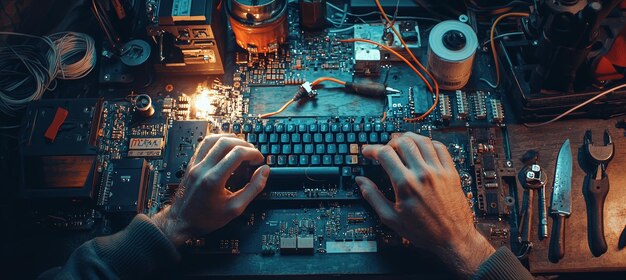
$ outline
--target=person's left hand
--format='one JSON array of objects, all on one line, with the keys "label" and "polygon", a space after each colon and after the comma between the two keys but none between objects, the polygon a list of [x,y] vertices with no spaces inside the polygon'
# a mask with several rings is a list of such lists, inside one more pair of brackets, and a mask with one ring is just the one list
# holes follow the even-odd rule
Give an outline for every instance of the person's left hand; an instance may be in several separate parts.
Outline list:
[{"label": "person's left hand", "polygon": [[263,163],[264,156],[251,144],[237,138],[233,135],[211,135],[203,140],[189,164],[185,176],[182,180],[172,206],[164,209],[152,217],[155,223],[176,246],[180,245],[191,237],[207,234],[224,226],[237,216],[241,215],[251,201],[264,189],[270,170],[266,165],[259,167],[254,173],[248,184],[240,190],[233,193],[225,188],[225,184],[231,175],[242,163],[247,162],[252,165]]}]

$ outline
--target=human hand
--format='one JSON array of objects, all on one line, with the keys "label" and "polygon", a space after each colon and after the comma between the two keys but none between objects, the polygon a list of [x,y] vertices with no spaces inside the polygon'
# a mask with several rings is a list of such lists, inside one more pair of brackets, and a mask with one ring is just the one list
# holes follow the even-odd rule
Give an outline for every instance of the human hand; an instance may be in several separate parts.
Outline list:
[{"label": "human hand", "polygon": [[186,173],[177,191],[175,200],[172,205],[153,216],[153,221],[176,246],[180,245],[191,237],[207,234],[224,226],[237,216],[241,215],[250,202],[264,189],[269,173],[269,167],[265,165],[258,168],[255,172],[247,185],[234,193],[226,189],[225,185],[230,176],[242,163],[257,164],[263,163],[263,156],[253,145],[237,138],[233,135],[211,135],[203,140],[188,165]]},{"label": "human hand", "polygon": [[365,157],[379,161],[389,176],[395,193],[395,203],[386,199],[374,182],[365,177],[357,177],[356,181],[361,189],[363,196],[374,208],[382,222],[410,241],[417,247],[425,249],[441,257],[443,261],[454,267],[458,274],[467,278],[475,273],[480,264],[496,251],[489,243],[475,228],[470,207],[461,189],[459,176],[452,159],[445,145],[413,133],[405,133],[400,137],[393,139],[386,145],[367,145],[362,152]]}]

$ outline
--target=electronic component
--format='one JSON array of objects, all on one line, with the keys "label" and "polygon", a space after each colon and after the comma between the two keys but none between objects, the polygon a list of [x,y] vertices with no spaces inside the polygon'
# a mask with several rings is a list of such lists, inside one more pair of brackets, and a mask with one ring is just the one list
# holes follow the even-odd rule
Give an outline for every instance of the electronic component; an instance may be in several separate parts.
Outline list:
[{"label": "electronic component", "polygon": [[451,108],[450,97],[447,95],[441,95],[440,98],[439,109],[441,117],[444,120],[450,120],[452,117],[452,112]]},{"label": "electronic component", "polygon": [[135,108],[141,117],[147,118],[153,116],[155,111],[153,106],[152,105],[152,101],[151,97],[145,94],[141,94],[136,97],[134,102],[135,106]]},{"label": "electronic component", "polygon": [[457,116],[458,119],[465,119],[468,117],[469,113],[469,107],[467,98],[467,94],[463,91],[460,90],[456,90],[455,93]]},{"label": "electronic component", "polygon": [[198,145],[206,136],[209,129],[207,121],[174,121],[169,131],[167,148],[168,162],[165,172],[165,184],[178,184],[184,175],[190,159]]},{"label": "electronic component", "polygon": [[[383,24],[356,24],[354,27],[354,38],[358,38],[370,40],[386,46],[406,57],[409,57],[401,42],[392,31],[388,30]],[[379,49],[379,46],[361,42],[354,42],[354,50],[379,50],[381,59],[385,61],[400,61],[400,59],[385,49]],[[408,34],[412,32],[419,35],[419,27],[415,24],[406,25],[402,22],[398,22],[394,26],[402,35],[403,33]],[[416,41],[410,40],[405,40],[409,49],[415,52],[419,49],[421,43],[419,40],[419,36],[415,36]]]},{"label": "electronic component", "polygon": [[413,106],[413,115],[418,116],[424,114],[433,104],[433,95],[429,92],[425,90],[421,91],[414,87],[409,87],[409,94],[413,97],[409,102],[409,106]]},{"label": "electronic component", "polygon": [[108,185],[104,186],[107,191],[103,194],[107,197],[104,206],[105,211],[113,213],[118,212],[126,212],[143,213],[146,205],[146,201],[149,182],[149,167],[144,159],[122,159],[111,161],[111,171],[108,171],[106,175],[108,178],[106,180]]},{"label": "electronic component", "polygon": [[327,10],[326,0],[299,0],[300,10],[300,26],[305,29],[313,30],[317,30],[322,29],[326,26],[326,19],[327,15],[326,8]]},{"label": "electronic component", "polygon": [[376,49],[364,48],[356,48],[354,54],[354,62],[355,60],[354,70],[355,74],[363,75],[368,76],[376,76],[380,74],[381,66],[381,54],[380,50]]},{"label": "electronic component", "polygon": [[89,200],[93,198],[93,188],[95,176],[95,155],[51,155],[47,156],[29,156],[24,158],[24,173],[22,179],[22,194],[26,197],[81,199],[85,199]]},{"label": "electronic component", "polygon": [[476,34],[469,25],[459,21],[449,20],[437,24],[430,32],[428,44],[428,68],[439,83],[440,88],[446,90],[456,90],[464,87],[469,80],[471,73],[475,53],[478,46],[478,40]]},{"label": "electronic component", "polygon": [[152,23],[148,28],[149,35],[154,37],[157,42],[159,51],[155,65],[156,71],[181,74],[224,74],[223,54],[226,41],[225,34],[225,19],[223,15],[217,8],[220,1],[208,0],[160,0],[158,4],[152,3],[153,8],[148,9],[149,17],[152,18]]},{"label": "electronic component", "polygon": [[370,253],[377,252],[377,245],[376,241],[349,241],[345,242],[337,241],[327,241],[326,244],[326,249],[327,253]]},{"label": "electronic component", "polygon": [[297,241],[296,237],[284,237],[280,238],[280,252],[283,254],[296,253],[297,251]]},{"label": "electronic component", "polygon": [[[59,99],[57,100],[42,100],[31,103],[25,113],[20,151],[21,156],[22,172],[20,176],[21,193],[24,197],[35,198],[58,198],[91,200],[94,194],[93,187],[97,177],[96,166],[96,151],[89,142],[93,127],[98,125],[92,122],[100,118],[91,114],[99,114],[97,109],[98,99]],[[59,121],[54,142],[49,141],[46,137],[46,132],[57,117],[57,108],[63,108],[65,117],[63,121]]]},{"label": "electronic component", "polygon": [[286,0],[262,0],[258,1],[250,0],[230,0],[226,2],[231,25],[237,44],[242,48],[251,53],[261,53],[276,52],[280,44],[285,43],[286,41],[288,27],[287,16],[287,5]]},{"label": "electronic component", "polygon": [[312,237],[298,237],[297,240],[297,249],[299,253],[304,254],[313,254],[314,250],[314,238]]},{"label": "electronic component", "polygon": [[502,123],[504,120],[504,111],[503,106],[500,100],[496,99],[489,99],[489,105],[491,118],[492,122],[497,123]]},{"label": "electronic component", "polygon": [[44,135],[45,139],[53,143],[59,130],[61,126],[64,122],[68,114],[67,110],[60,107],[56,109],[56,112],[54,118],[47,129]]},{"label": "electronic component", "polygon": [[400,94],[388,94],[387,97],[387,103],[386,101],[387,109],[387,115],[391,117],[401,117],[407,114],[409,109],[409,107],[406,101],[407,99],[404,95]]},{"label": "electronic component", "polygon": [[471,95],[472,105],[471,110],[472,108],[472,117],[477,120],[482,120],[487,118],[487,111],[486,102],[485,98],[486,98],[485,92],[481,91],[478,91]]},{"label": "electronic component", "polygon": [[149,157],[160,156],[164,145],[164,138],[131,138],[129,143],[129,147],[128,156],[131,157]]}]

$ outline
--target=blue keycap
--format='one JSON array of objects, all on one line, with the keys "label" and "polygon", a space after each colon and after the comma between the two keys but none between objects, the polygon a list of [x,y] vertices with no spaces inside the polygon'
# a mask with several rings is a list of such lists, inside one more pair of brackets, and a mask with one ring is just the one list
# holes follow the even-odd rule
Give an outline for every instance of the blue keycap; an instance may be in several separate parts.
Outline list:
[{"label": "blue keycap", "polygon": [[320,165],[321,163],[320,155],[312,155],[311,158],[311,165]]}]

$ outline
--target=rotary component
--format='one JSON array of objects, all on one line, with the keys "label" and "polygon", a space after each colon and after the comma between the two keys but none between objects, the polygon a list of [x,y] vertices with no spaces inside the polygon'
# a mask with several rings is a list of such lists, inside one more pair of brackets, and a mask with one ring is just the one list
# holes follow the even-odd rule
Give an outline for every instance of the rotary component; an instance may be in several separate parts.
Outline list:
[{"label": "rotary component", "polygon": [[287,6],[285,0],[230,0],[227,5],[230,22],[238,45],[252,53],[265,53],[274,52],[278,50],[279,45],[285,42],[288,33],[287,16]]},{"label": "rotary component", "polygon": [[147,118],[153,116],[155,112],[155,110],[152,104],[152,101],[150,96],[146,94],[141,94],[136,97],[135,102],[135,107],[140,116]]}]

